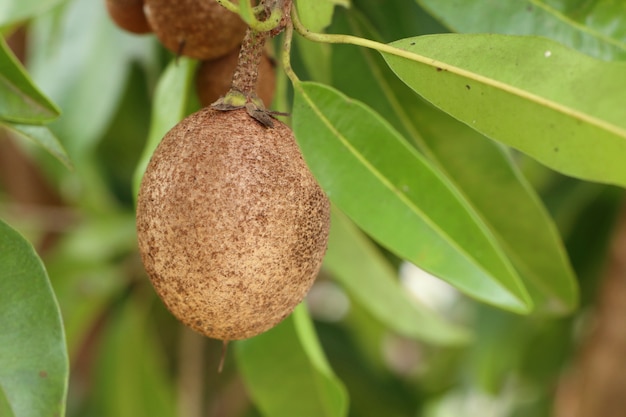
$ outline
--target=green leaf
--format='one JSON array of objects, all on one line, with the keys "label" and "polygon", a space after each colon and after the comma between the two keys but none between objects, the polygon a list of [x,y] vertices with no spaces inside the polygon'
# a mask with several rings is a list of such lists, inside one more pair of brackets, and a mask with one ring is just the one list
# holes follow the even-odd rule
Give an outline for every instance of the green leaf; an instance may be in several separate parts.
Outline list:
[{"label": "green leaf", "polygon": [[501,243],[503,249],[529,290],[537,308],[552,314],[567,314],[578,306],[578,290],[577,281],[558,231],[554,223],[540,199],[514,163],[508,150],[491,142],[475,131],[435,109],[424,106],[415,117],[415,121],[421,128],[422,137],[437,160],[443,164],[442,168],[468,199]]},{"label": "green leaf", "polygon": [[[445,173],[501,242],[504,250],[529,289],[538,310],[559,313],[570,311],[577,306],[578,294],[576,280],[557,230],[541,201],[519,170],[506,149],[416,97],[414,93],[396,77],[379,54],[369,49],[338,45],[333,55],[334,79],[338,87],[351,96],[367,102],[419,147],[429,159]],[[360,37],[379,38],[365,21],[351,10],[349,15],[338,14],[336,31],[344,33],[349,31]],[[355,71],[359,71],[360,77],[349,76]]]},{"label": "green leaf", "polygon": [[167,373],[164,357],[159,349],[160,344],[152,328],[148,308],[137,299],[130,299],[117,311],[113,314],[104,334],[102,349],[98,362],[95,391],[98,396],[97,401],[104,415],[122,417],[171,417],[176,416],[174,389],[171,376]]},{"label": "green leaf", "polygon": [[538,35],[547,37],[595,57],[610,60],[626,60],[626,10],[623,2],[611,0],[596,0],[589,2],[574,2],[566,0],[520,0],[501,2],[488,2],[480,0],[417,0],[442,22],[454,31],[468,33],[496,33],[522,35]]},{"label": "green leaf", "polygon": [[316,32],[321,32],[331,23],[335,6],[336,5],[349,6],[349,0],[296,0],[296,6],[298,15],[301,19],[303,24],[310,30]]},{"label": "green leaf", "polygon": [[352,296],[374,316],[389,328],[402,335],[435,344],[446,345],[461,344],[469,341],[469,335],[466,330],[449,323],[415,300],[410,299],[407,293],[401,288],[394,270],[373,243],[340,212],[333,207],[331,221],[332,225],[324,265]]},{"label": "green leaf", "polygon": [[32,246],[20,235],[0,220],[0,411],[12,410],[7,414],[2,413],[3,417],[20,417],[52,415],[64,416],[69,369],[63,326],[58,306],[43,264]]},{"label": "green leaf", "polygon": [[41,93],[17,59],[12,53],[4,40],[0,36],[0,98],[0,121],[28,124],[41,124],[52,120],[59,116],[60,110],[45,96]]},{"label": "green leaf", "polygon": [[387,63],[400,78],[419,94],[439,108],[488,137],[516,148],[554,169],[568,175],[588,180],[626,186],[626,108],[626,96],[621,92],[626,91],[626,63],[606,63],[576,52],[547,39],[502,35],[468,35],[444,34],[405,39],[390,44],[406,52],[403,58],[384,52]]},{"label": "green leaf", "polygon": [[184,119],[190,83],[193,79],[195,73],[196,61],[182,57],[177,60],[173,60],[163,73],[157,85],[153,102],[151,124],[148,139],[135,171],[133,181],[134,197],[138,195],[141,180],[153,153],[165,134],[180,121]]},{"label": "green leaf", "polygon": [[5,127],[17,133],[22,136],[31,140],[42,147],[69,169],[72,169],[72,164],[65,150],[56,137],[47,126],[24,125],[18,124],[6,124]]},{"label": "green leaf", "polygon": [[294,87],[293,129],[308,165],[333,202],[362,229],[384,246],[427,271],[449,282],[462,291],[482,301],[521,313],[530,311],[532,303],[518,277],[490,232],[448,180],[437,171],[386,122],[365,105],[350,99],[329,87],[314,83],[296,83]]},{"label": "green leaf", "polygon": [[265,417],[340,417],[348,415],[348,398],[344,387],[332,372],[317,339],[312,323],[304,305],[300,304],[290,316],[277,326],[269,331],[250,339],[236,342],[235,349],[237,364],[249,393],[256,405]]},{"label": "green leaf", "polygon": [[34,16],[45,12],[63,1],[64,0],[3,0],[0,4],[0,27],[6,26],[20,22]]}]

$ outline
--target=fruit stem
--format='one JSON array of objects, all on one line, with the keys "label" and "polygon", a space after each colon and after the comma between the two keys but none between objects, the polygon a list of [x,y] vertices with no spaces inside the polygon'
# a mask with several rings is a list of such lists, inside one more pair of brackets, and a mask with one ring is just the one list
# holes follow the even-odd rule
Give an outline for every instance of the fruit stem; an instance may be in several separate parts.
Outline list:
[{"label": "fruit stem", "polygon": [[222,349],[220,360],[218,367],[218,373],[222,373],[225,360],[227,352],[227,349],[229,341],[227,340],[223,340]]},{"label": "fruit stem", "polygon": [[274,16],[280,16],[277,26],[270,30],[261,30],[249,25],[242,43],[229,92],[210,106],[221,111],[228,111],[245,107],[249,115],[268,128],[273,126],[272,113],[266,110],[262,101],[256,94],[256,88],[258,76],[258,70],[264,51],[265,42],[268,38],[276,35],[287,27],[291,27],[290,12],[292,5],[292,0],[265,0],[260,3],[264,11],[258,15],[262,22],[266,22]]},{"label": "fruit stem", "polygon": [[240,49],[237,66],[234,73],[231,86],[231,90],[241,93],[247,97],[254,97],[256,94],[256,87],[258,75],[258,69],[264,50],[265,41],[268,37],[268,33],[257,31],[249,27],[247,30]]}]

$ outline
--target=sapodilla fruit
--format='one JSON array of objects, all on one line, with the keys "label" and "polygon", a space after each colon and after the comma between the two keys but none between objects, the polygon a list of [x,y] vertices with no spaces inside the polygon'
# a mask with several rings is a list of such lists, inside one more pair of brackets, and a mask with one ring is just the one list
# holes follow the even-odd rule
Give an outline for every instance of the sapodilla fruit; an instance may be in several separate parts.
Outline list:
[{"label": "sapodilla fruit", "polygon": [[141,183],[137,208],[137,227],[139,247],[144,265],[155,289],[171,312],[186,325],[209,337],[228,341],[252,337],[278,324],[301,302],[312,285],[319,270],[326,247],[329,228],[329,202],[304,162],[290,128],[276,120],[273,128],[266,128],[250,117],[244,109],[225,112],[204,108],[183,120],[167,133],[153,155]]},{"label": "sapodilla fruit", "polygon": [[144,0],[146,17],[155,34],[164,46],[175,53],[202,60],[212,59],[224,55],[236,48],[241,43],[247,27],[237,14],[231,12],[223,7],[215,0]]},{"label": "sapodilla fruit", "polygon": [[[205,107],[213,103],[228,92],[230,88],[233,75],[238,61],[239,48],[226,55],[210,61],[203,61],[196,71],[196,89],[200,103]],[[266,54],[263,54],[258,68],[257,94],[266,106],[270,106],[273,99],[276,85],[274,65]]]},{"label": "sapodilla fruit", "polygon": [[151,32],[152,30],[149,25],[143,10],[144,4],[143,0],[106,0],[106,6],[110,17],[117,26],[127,31],[137,34],[142,34]]}]

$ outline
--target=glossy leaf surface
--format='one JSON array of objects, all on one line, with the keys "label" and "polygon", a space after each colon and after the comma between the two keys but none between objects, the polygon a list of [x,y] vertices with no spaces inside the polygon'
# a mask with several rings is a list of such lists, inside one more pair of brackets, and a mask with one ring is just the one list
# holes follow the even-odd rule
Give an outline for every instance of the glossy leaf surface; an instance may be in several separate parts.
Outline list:
[{"label": "glossy leaf surface", "polygon": [[0,304],[0,408],[3,417],[36,417],[46,415],[64,415],[69,368],[64,334],[60,312],[45,269],[40,259],[32,247],[21,235],[0,220]]},{"label": "glossy leaf surface", "polygon": [[383,54],[389,65],[400,78],[420,95],[454,117],[490,138],[518,149],[550,167],[567,175],[593,181],[626,186],[626,111],[626,79],[623,75],[626,71],[626,63],[605,63],[569,49],[553,41],[539,38],[501,35],[468,35],[444,34],[405,39],[390,44],[407,52],[403,58],[389,54]]},{"label": "glossy leaf surface", "polygon": [[301,304],[294,313],[273,329],[247,340],[236,342],[235,349],[237,364],[249,392],[256,405],[265,417],[342,417],[347,415],[348,407],[348,398],[344,387],[331,370],[317,339],[312,323],[305,306]]},{"label": "glossy leaf surface", "polygon": [[450,183],[436,170],[386,122],[363,104],[350,99],[329,87],[313,83],[298,83],[295,87],[296,93],[293,112],[293,129],[308,165],[333,202],[361,228],[384,246],[431,273],[446,280],[464,292],[483,301],[518,312],[529,312],[532,303],[518,277],[488,230]]}]

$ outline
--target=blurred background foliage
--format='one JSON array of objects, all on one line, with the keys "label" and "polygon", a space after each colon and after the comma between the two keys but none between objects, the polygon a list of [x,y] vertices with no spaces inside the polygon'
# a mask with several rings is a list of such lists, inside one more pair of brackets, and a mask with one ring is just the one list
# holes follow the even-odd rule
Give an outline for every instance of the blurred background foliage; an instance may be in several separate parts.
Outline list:
[{"label": "blurred background foliage", "polygon": [[[151,35],[131,36],[112,25],[102,3],[87,0],[26,1],[0,22],[13,50],[22,58],[35,84],[62,110],[62,116],[48,125],[67,152],[71,167],[6,128],[0,136],[0,217],[33,243],[44,262],[62,314],[71,367],[66,416],[234,417],[277,416],[425,417],[618,416],[625,409],[626,387],[609,371],[624,361],[626,329],[619,330],[619,317],[623,317],[625,247],[618,237],[626,234],[624,220],[619,222],[623,190],[561,176],[516,152],[515,161],[550,212],[561,235],[580,286],[581,302],[576,312],[563,316],[517,315],[478,303],[373,243],[339,211],[333,212],[333,231],[326,263],[305,305],[273,331],[230,347],[222,375],[216,372],[221,353],[221,342],[199,337],[176,322],[157,299],[142,268],[135,239],[133,179],[148,137],[169,128],[152,117],[157,102],[175,117],[195,111],[199,105],[192,87],[194,63],[183,59],[177,64]],[[626,48],[626,8],[618,2],[528,1],[495,2],[465,1],[353,0],[349,8],[338,6],[328,32],[366,34],[386,42],[417,35],[452,31],[533,34],[549,37],[592,56],[608,60],[624,60]],[[319,45],[298,38],[292,58],[296,72],[302,79],[324,82],[378,109],[375,90],[365,72],[381,69],[375,64],[347,59],[355,47]],[[279,93],[272,108],[289,110],[289,90],[285,77],[279,73]],[[159,97],[157,85],[166,81],[170,89]],[[409,107],[415,96],[406,89],[407,102],[398,105]],[[515,17],[528,8],[534,9],[522,19]]]}]

